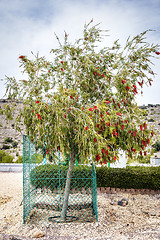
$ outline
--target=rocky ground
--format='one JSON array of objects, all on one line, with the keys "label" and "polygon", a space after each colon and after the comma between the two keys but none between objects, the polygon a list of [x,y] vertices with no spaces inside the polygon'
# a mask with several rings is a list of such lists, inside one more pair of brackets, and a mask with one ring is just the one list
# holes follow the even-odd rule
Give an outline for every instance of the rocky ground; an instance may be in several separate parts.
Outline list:
[{"label": "rocky ground", "polygon": [[45,227],[32,227],[23,225],[23,206],[22,201],[23,197],[22,193],[23,185],[23,178],[22,173],[4,173],[0,172],[1,185],[0,190],[0,240],[7,240],[11,239],[13,240],[32,239],[37,238],[47,240],[84,240],[82,239],[91,240],[119,240],[132,239],[136,240],[141,239],[147,240],[152,239],[156,240],[160,239],[160,194],[153,195],[143,194],[135,194],[120,192],[111,194],[103,193],[98,193],[98,222],[76,223],[77,222],[69,223],[53,223]]}]

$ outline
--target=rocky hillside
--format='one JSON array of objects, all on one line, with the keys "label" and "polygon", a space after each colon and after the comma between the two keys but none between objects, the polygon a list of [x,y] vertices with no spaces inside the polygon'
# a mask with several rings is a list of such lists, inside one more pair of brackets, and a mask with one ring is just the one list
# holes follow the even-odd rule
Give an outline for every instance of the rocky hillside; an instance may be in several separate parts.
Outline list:
[{"label": "rocky hillside", "polygon": [[[14,160],[16,160],[18,156],[18,155],[22,156],[23,144],[22,146],[23,139],[24,129],[22,134],[16,131],[15,129],[14,120],[8,121],[6,121],[4,113],[4,108],[6,105],[10,105],[10,101],[5,99],[0,99],[0,147],[1,151],[3,149],[9,153],[14,156]],[[153,104],[149,104],[146,106],[144,105],[139,108],[141,108],[146,110],[145,117],[149,124],[152,125],[155,130],[158,131],[158,135],[160,136],[160,104],[152,105]],[[20,102],[14,102],[18,105],[17,106],[14,111],[14,118],[16,118],[18,111],[19,108],[22,108],[22,103]],[[22,127],[23,130],[23,124],[21,127]]]}]

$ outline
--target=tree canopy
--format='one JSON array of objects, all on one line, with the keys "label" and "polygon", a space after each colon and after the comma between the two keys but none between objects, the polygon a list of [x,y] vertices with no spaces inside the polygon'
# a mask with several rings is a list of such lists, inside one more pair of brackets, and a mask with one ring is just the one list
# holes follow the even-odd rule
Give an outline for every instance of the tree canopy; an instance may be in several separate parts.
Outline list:
[{"label": "tree canopy", "polygon": [[151,44],[146,41],[146,31],[132,38],[128,38],[124,47],[121,47],[118,40],[114,42],[112,47],[105,47],[101,48],[101,42],[106,40],[105,31],[101,30],[99,23],[93,26],[93,21],[85,25],[82,37],[73,43],[69,42],[69,38],[67,33],[65,33],[63,44],[57,36],[56,37],[59,43],[59,48],[50,50],[53,55],[53,61],[49,61],[44,57],[40,57],[33,54],[33,60],[23,55],[19,56],[20,66],[23,70],[28,75],[27,79],[18,81],[13,77],[7,79],[7,95],[9,99],[19,100],[23,101],[24,106],[17,118],[17,123],[23,119],[27,134],[30,138],[38,147],[43,148],[45,144],[49,157],[59,148],[62,154],[68,153],[74,148],[74,153],[79,161],[90,161],[90,156],[95,161],[102,164],[109,162],[114,162],[118,157],[118,153],[121,149],[125,151],[129,157],[136,155],[145,156],[147,153],[146,148],[149,145],[154,134],[152,129],[150,129],[143,117],[143,110],[138,107],[136,101],[137,94],[142,94],[142,89],[145,84],[149,86],[152,84],[154,73],[152,69],[152,58],[160,54],[158,45]]}]

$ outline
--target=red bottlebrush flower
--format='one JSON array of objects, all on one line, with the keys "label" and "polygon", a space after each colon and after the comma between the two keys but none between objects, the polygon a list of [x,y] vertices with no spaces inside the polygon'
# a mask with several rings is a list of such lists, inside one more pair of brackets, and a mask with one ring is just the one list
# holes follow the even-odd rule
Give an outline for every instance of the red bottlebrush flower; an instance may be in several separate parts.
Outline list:
[{"label": "red bottlebrush flower", "polygon": [[39,102],[40,101],[36,101],[37,105]]},{"label": "red bottlebrush flower", "polygon": [[94,76],[95,75],[98,73],[94,72]]},{"label": "red bottlebrush flower", "polygon": [[121,116],[121,113],[117,112],[116,111],[116,115]]},{"label": "red bottlebrush flower", "polygon": [[39,114],[37,114],[38,119],[42,120],[41,119],[41,115]]},{"label": "red bottlebrush flower", "polygon": [[133,131],[133,136],[136,137],[136,133],[137,132]]},{"label": "red bottlebrush flower", "polygon": [[108,155],[108,150],[107,151],[106,149],[105,154]]},{"label": "red bottlebrush flower", "polygon": [[147,154],[145,150],[144,152],[144,156],[148,155]]},{"label": "red bottlebrush flower", "polygon": [[102,74],[103,77],[106,77],[104,76],[106,75]]},{"label": "red bottlebrush flower", "polygon": [[73,99],[73,96],[70,96],[71,99]]},{"label": "red bottlebrush flower", "polygon": [[89,108],[89,111],[93,111],[95,109],[93,108]]},{"label": "red bottlebrush flower", "polygon": [[140,155],[142,156],[142,151],[140,151]]},{"label": "red bottlebrush flower", "polygon": [[143,84],[142,82],[138,82],[138,83],[141,87]]},{"label": "red bottlebrush flower", "polygon": [[120,109],[120,104],[118,102],[117,104]]},{"label": "red bottlebrush flower", "polygon": [[98,109],[97,106],[94,106],[94,109]]},{"label": "red bottlebrush flower", "polygon": [[147,142],[143,140],[142,139],[142,143],[146,148],[147,146]]},{"label": "red bottlebrush flower", "polygon": [[101,158],[102,157],[98,154],[97,153],[96,159],[97,163]]},{"label": "red bottlebrush flower", "polygon": [[140,130],[143,131],[143,127],[144,126],[140,125]]},{"label": "red bottlebrush flower", "polygon": [[127,120],[125,120],[125,123],[127,123]]},{"label": "red bottlebrush flower", "polygon": [[117,159],[115,155],[113,158],[114,161]]},{"label": "red bottlebrush flower", "polygon": [[84,106],[83,108],[82,106],[82,110],[85,110]]},{"label": "red bottlebrush flower", "polygon": [[107,146],[108,149],[111,149],[109,148],[111,147]]},{"label": "red bottlebrush flower", "polygon": [[154,132],[152,130],[151,135],[154,136]]},{"label": "red bottlebrush flower", "polygon": [[34,111],[35,110],[30,111],[33,113]]},{"label": "red bottlebrush flower", "polygon": [[63,61],[60,62],[63,64]]},{"label": "red bottlebrush flower", "polygon": [[75,127],[76,130],[79,130],[77,129],[79,128]]},{"label": "red bottlebrush flower", "polygon": [[57,151],[60,151],[60,146],[58,146],[57,149]]},{"label": "red bottlebrush flower", "polygon": [[99,128],[99,124],[95,125],[98,127],[96,128]]},{"label": "red bottlebrush flower", "polygon": [[85,130],[88,130],[90,128],[86,127],[85,126]]},{"label": "red bottlebrush flower", "polygon": [[155,54],[160,55],[160,52],[155,52]]},{"label": "red bottlebrush flower", "polygon": [[134,88],[137,88],[136,85],[133,85]]},{"label": "red bottlebrush flower", "polygon": [[107,164],[107,160],[105,158],[103,161],[104,164]]},{"label": "red bottlebrush flower", "polygon": [[64,71],[62,67],[61,70],[62,71]]},{"label": "red bottlebrush flower", "polygon": [[95,138],[94,137],[94,142],[97,143],[97,139]]},{"label": "red bottlebrush flower", "polygon": [[108,114],[110,113],[106,112],[107,115],[110,115]]},{"label": "red bottlebrush flower", "polygon": [[122,131],[124,129],[124,125],[122,125],[121,128]]},{"label": "red bottlebrush flower", "polygon": [[18,57],[21,59],[23,59],[25,57],[22,55]]},{"label": "red bottlebrush flower", "polygon": [[64,118],[66,118],[66,115],[64,115]]},{"label": "red bottlebrush flower", "polygon": [[129,130],[129,133],[131,133],[131,130]]},{"label": "red bottlebrush flower", "polygon": [[147,143],[150,144],[150,141],[148,137],[147,139]]},{"label": "red bottlebrush flower", "polygon": [[135,152],[136,152],[136,149],[132,148],[132,151]]},{"label": "red bottlebrush flower", "polygon": [[69,106],[69,111],[71,111],[71,108]]},{"label": "red bottlebrush flower", "polygon": [[126,89],[127,91],[131,89],[127,84]]},{"label": "red bottlebrush flower", "polygon": [[104,155],[105,153],[105,149],[103,147],[102,152]]},{"label": "red bottlebrush flower", "polygon": [[101,114],[101,118],[105,115]]},{"label": "red bottlebrush flower", "polygon": [[107,101],[103,101],[105,102],[103,103],[110,104],[110,101],[106,100]]},{"label": "red bottlebrush flower", "polygon": [[123,80],[121,80],[124,85],[127,81],[125,79],[124,78]]},{"label": "red bottlebrush flower", "polygon": [[146,128],[147,130],[147,124],[145,123],[143,125],[145,130]]}]

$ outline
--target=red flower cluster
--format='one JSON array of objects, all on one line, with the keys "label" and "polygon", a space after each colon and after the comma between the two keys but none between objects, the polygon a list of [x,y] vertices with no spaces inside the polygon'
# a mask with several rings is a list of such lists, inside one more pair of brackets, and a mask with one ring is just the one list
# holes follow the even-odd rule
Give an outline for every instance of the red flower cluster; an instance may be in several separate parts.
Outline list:
[{"label": "red flower cluster", "polygon": [[41,115],[39,114],[37,114],[38,119],[42,120],[41,119]]},{"label": "red flower cluster", "polygon": [[136,137],[136,133],[137,132],[133,131],[133,136]]},{"label": "red flower cluster", "polygon": [[108,155],[108,150],[105,150],[103,147],[102,152],[102,153]]},{"label": "red flower cluster", "polygon": [[158,55],[160,55],[160,52],[154,52]]},{"label": "red flower cluster", "polygon": [[121,113],[117,112],[116,111],[116,115],[121,116]]},{"label": "red flower cluster", "polygon": [[85,126],[85,130],[88,130],[90,128],[86,127]]},{"label": "red flower cluster", "polygon": [[140,130],[143,131],[143,127],[144,126],[140,125]]},{"label": "red flower cluster", "polygon": [[102,157],[98,154],[97,153],[96,159],[97,163],[101,158]]},{"label": "red flower cluster", "polygon": [[71,99],[74,99],[73,96],[70,96]]},{"label": "red flower cluster", "polygon": [[25,57],[22,55],[18,57],[21,59],[23,59]]},{"label": "red flower cluster", "polygon": [[135,94],[137,94],[138,93],[136,85],[133,85],[134,90],[133,88],[134,95]]},{"label": "red flower cluster", "polygon": [[127,82],[124,78],[122,81],[123,85],[124,84]]},{"label": "red flower cluster", "polygon": [[127,91],[131,89],[127,84],[126,89]]},{"label": "red flower cluster", "polygon": [[37,105],[39,102],[40,101],[36,101]]},{"label": "red flower cluster", "polygon": [[97,143],[97,139],[95,138],[94,137],[94,142]]},{"label": "red flower cluster", "polygon": [[95,109],[93,108],[89,108],[89,111],[93,111]]}]

